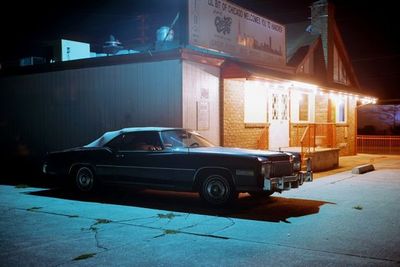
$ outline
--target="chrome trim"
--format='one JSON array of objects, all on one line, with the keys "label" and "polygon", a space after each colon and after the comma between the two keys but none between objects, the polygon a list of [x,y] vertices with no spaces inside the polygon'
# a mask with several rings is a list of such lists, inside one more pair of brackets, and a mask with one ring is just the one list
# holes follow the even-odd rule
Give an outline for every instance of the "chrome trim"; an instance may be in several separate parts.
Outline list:
[{"label": "chrome trim", "polygon": [[110,168],[114,167],[119,168],[127,168],[144,169],[151,169],[168,170],[177,170],[190,171],[194,171],[197,169],[193,169],[177,168],[173,168],[157,167],[153,167],[135,166],[129,166],[111,165],[96,165],[96,167],[105,167]]},{"label": "chrome trim", "polygon": [[237,169],[236,171],[236,175],[241,176],[249,176],[253,177],[255,174],[253,169]]},{"label": "chrome trim", "polygon": [[312,182],[313,178],[313,175],[311,171],[300,171],[297,175],[287,176],[269,178],[267,177],[264,178],[264,183],[263,190],[266,191],[275,191],[280,192],[285,190],[289,190],[293,187],[294,188],[296,188],[303,184],[303,182]]},{"label": "chrome trim", "polygon": [[47,174],[47,165],[48,167],[47,163],[44,163],[42,167],[42,172],[45,174]]}]

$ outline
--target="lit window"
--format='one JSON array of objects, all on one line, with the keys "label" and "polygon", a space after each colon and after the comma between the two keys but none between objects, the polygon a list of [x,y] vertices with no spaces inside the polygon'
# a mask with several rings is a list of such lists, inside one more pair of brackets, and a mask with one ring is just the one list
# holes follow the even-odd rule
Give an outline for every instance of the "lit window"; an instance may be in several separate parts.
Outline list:
[{"label": "lit window", "polygon": [[345,99],[341,98],[338,98],[336,105],[336,122],[341,123],[345,123],[347,120],[347,116],[346,112],[347,110],[346,103]]},{"label": "lit window", "polygon": [[307,94],[301,93],[303,94],[299,94],[299,106],[298,104],[299,110],[299,121],[309,121],[309,95]]},{"label": "lit window", "polygon": [[263,87],[261,83],[254,81],[245,81],[244,98],[244,123],[267,123],[267,94],[266,87]]},{"label": "lit window", "polygon": [[308,93],[304,92],[294,91],[291,96],[291,120],[294,122],[312,122],[314,119],[313,112],[314,108],[315,96],[316,95]]}]

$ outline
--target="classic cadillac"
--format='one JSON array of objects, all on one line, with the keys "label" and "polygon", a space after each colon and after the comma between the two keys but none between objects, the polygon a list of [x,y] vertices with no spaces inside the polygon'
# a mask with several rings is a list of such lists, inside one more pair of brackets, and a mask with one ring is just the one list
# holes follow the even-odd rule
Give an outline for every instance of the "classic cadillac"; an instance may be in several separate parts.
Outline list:
[{"label": "classic cadillac", "polygon": [[251,196],[258,197],[268,196],[274,193],[299,187],[306,181],[312,181],[312,173],[309,167],[306,172],[301,170],[301,159],[299,153],[295,153],[229,148],[215,146],[195,132],[179,128],[127,128],[116,131],[108,132],[88,145],[62,151],[49,153],[46,157],[43,167],[43,173],[65,178],[81,193],[89,193],[106,184],[118,184],[139,186],[150,188],[178,191],[190,191],[199,192],[201,198],[211,205],[220,206],[227,204],[235,200],[240,192],[248,192]]}]

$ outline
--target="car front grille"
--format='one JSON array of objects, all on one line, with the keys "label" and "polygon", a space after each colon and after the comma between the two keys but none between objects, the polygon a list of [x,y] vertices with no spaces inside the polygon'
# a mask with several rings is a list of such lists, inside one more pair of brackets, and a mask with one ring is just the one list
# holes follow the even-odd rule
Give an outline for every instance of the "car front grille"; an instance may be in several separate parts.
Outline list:
[{"label": "car front grille", "polygon": [[271,161],[270,177],[276,177],[289,176],[293,174],[293,166],[291,162],[287,161],[273,161],[272,163]]}]

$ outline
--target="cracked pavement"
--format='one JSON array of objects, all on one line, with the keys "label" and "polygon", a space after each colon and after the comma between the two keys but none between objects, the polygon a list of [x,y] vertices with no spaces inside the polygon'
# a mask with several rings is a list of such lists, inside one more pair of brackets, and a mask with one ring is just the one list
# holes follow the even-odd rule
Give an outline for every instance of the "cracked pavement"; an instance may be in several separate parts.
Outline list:
[{"label": "cracked pavement", "polygon": [[38,188],[20,188],[0,184],[0,266],[107,266],[111,265],[126,266],[313,266],[329,265],[334,266],[400,266],[400,260],[400,157],[392,157],[376,164],[376,171],[357,176],[348,171],[318,179],[297,189],[274,195],[269,199],[258,201],[253,200],[243,193],[235,207],[221,210],[207,208],[198,199],[196,194],[147,191],[138,193],[124,192],[98,198],[80,198],[54,190]]}]

